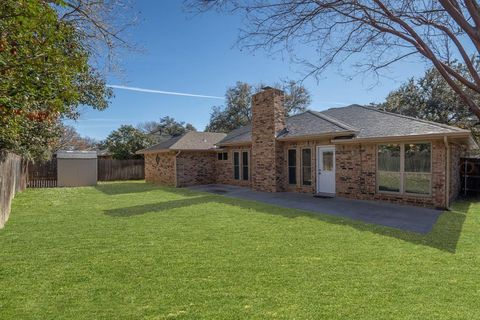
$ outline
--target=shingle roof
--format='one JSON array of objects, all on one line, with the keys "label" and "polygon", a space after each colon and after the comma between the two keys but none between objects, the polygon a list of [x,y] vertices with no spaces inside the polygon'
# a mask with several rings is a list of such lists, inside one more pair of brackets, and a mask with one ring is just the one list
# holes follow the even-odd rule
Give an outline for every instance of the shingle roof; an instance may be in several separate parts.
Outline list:
[{"label": "shingle roof", "polygon": [[[313,111],[306,111],[306,112],[288,117],[286,120],[286,129],[279,133],[278,138],[281,139],[288,139],[305,136],[316,136],[326,134],[331,134],[344,133],[348,135],[358,130],[343,122],[332,118],[319,112]],[[219,143],[219,145],[250,143],[251,141],[251,124],[232,131],[223,139]]]},{"label": "shingle roof", "polygon": [[174,150],[209,150],[214,149],[216,144],[227,135],[223,133],[201,132],[190,131],[184,134],[170,139],[137,152],[139,154],[157,152],[155,151]]},{"label": "shingle roof", "polygon": [[[384,111],[370,107],[363,106],[354,104],[349,106],[337,108],[332,108],[321,112],[313,111],[309,111],[286,118],[286,129],[279,134],[278,139],[284,139],[330,134],[350,136],[355,135],[355,138],[379,138],[409,136],[435,134],[468,133],[469,131],[455,127]],[[251,143],[251,126],[249,125],[235,130],[231,132],[217,144],[221,145]]]},{"label": "shingle roof", "polygon": [[246,126],[236,129],[227,134],[218,144],[220,145],[235,144],[250,143],[251,141],[251,125],[246,125]]},{"label": "shingle roof", "polygon": [[346,107],[334,108],[323,111],[321,113],[347,123],[359,129],[356,138],[373,138],[395,136],[423,135],[430,134],[444,134],[467,131],[462,129],[446,125],[383,111],[370,107],[355,105],[351,105]]},{"label": "shingle roof", "polygon": [[313,136],[327,134],[345,133],[347,135],[358,130],[357,129],[343,122],[315,111],[309,111],[286,118],[286,129],[278,137],[282,139],[286,139],[307,136]]}]

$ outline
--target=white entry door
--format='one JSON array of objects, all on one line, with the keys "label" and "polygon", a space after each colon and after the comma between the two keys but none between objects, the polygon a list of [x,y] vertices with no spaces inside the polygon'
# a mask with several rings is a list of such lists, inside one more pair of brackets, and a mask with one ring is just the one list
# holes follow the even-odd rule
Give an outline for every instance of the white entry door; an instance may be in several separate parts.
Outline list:
[{"label": "white entry door", "polygon": [[318,146],[317,149],[317,193],[322,194],[335,195],[335,146]]}]

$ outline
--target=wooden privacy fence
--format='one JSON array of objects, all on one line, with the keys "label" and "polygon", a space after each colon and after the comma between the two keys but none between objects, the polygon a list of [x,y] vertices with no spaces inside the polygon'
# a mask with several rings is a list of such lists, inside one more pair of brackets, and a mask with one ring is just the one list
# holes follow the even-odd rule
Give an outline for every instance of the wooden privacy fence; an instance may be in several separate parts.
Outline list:
[{"label": "wooden privacy fence", "polygon": [[144,179],[144,160],[142,159],[125,160],[105,159],[98,159],[98,181],[130,180],[139,180]]},{"label": "wooden privacy fence", "polygon": [[30,162],[28,166],[28,187],[33,188],[48,188],[57,186],[57,159],[52,159],[52,160],[40,162]]},{"label": "wooden privacy fence", "polygon": [[[99,159],[98,162],[97,181],[104,181],[127,180],[139,180],[144,179],[144,159],[127,160]],[[28,165],[28,187],[33,188],[44,188],[57,187],[57,159],[52,159],[52,160],[40,162],[30,162]]]},{"label": "wooden privacy fence", "polygon": [[11,206],[11,202],[16,193],[25,189],[27,177],[26,176],[26,161],[19,156],[5,151],[0,150],[0,229],[2,228],[9,217]]}]

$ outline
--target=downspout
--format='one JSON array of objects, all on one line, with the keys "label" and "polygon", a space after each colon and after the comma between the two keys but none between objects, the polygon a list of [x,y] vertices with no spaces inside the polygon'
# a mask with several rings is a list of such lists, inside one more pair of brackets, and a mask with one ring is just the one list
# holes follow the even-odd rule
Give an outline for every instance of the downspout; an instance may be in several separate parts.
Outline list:
[{"label": "downspout", "polygon": [[445,172],[446,176],[445,182],[446,180],[445,187],[445,206],[447,210],[450,210],[449,206],[450,198],[450,173],[451,175],[450,168],[450,149],[447,136],[444,136],[444,142],[446,150],[446,168]]},{"label": "downspout", "polygon": [[175,153],[174,162],[174,167],[175,171],[174,180],[174,186],[177,187],[178,187],[178,182],[177,175],[178,177],[177,168],[177,156],[180,155],[181,151],[177,151],[176,155]]}]

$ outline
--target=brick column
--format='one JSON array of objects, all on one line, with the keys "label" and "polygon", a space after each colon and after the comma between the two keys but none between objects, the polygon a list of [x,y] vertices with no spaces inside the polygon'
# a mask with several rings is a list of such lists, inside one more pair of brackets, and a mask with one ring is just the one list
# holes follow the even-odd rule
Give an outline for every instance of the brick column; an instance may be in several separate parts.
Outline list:
[{"label": "brick column", "polygon": [[280,143],[276,139],[277,134],[285,128],[284,93],[280,90],[267,87],[262,91],[253,96],[252,105],[252,154],[251,158],[252,164],[252,188],[258,191],[275,192],[284,191],[284,180],[283,165],[284,157]]}]

